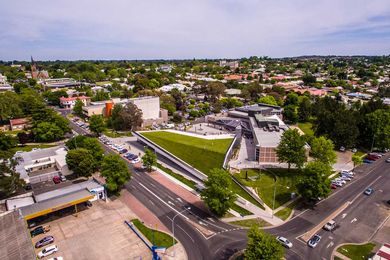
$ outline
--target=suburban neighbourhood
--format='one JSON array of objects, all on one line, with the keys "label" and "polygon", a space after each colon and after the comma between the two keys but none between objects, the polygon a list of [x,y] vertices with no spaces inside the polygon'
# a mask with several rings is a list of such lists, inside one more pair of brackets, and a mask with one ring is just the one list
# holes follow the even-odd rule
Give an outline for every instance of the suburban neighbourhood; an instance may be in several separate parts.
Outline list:
[{"label": "suburban neighbourhood", "polygon": [[[235,51],[221,56],[218,47],[208,46],[215,55],[184,56],[167,52],[160,57],[150,44],[148,51],[156,58],[112,58],[85,56],[74,58],[58,55],[73,50],[73,45],[60,34],[52,33],[63,40],[57,47],[46,41],[48,59],[41,55],[41,47],[28,48],[30,55],[21,56],[15,51],[15,59],[0,52],[0,259],[9,260],[26,259],[178,259],[182,260],[241,259],[353,259],[390,260],[390,49],[368,51],[359,47],[358,56],[335,49],[340,55],[307,55],[311,49],[298,55],[238,56]],[[176,34],[191,26],[184,23],[173,27],[172,35],[162,29],[155,37],[167,37],[167,45]],[[368,24],[387,21],[388,14],[364,20]],[[202,41],[212,36],[198,32],[197,47],[207,48]],[[106,48],[112,39],[108,32],[106,41],[95,48]],[[31,43],[41,34],[31,31]],[[248,47],[253,54],[267,52]],[[5,49],[13,47],[0,41],[0,47]],[[29,18],[33,21],[44,21],[43,17]],[[187,55],[193,54],[174,45]],[[92,38],[84,43],[96,44]],[[118,45],[118,51],[127,52]]]}]

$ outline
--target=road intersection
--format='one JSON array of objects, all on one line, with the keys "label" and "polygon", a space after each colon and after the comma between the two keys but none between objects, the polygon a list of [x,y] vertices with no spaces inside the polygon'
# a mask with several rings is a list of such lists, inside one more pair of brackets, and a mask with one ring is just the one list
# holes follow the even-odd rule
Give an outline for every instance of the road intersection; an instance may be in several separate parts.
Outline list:
[{"label": "road intersection", "polygon": [[[389,209],[383,201],[390,198],[390,168],[383,158],[371,165],[363,165],[356,170],[357,176],[351,183],[333,193],[330,197],[318,203],[312,208],[304,210],[283,225],[265,230],[274,235],[286,236],[294,245],[292,249],[286,249],[286,259],[331,259],[332,252],[339,245],[343,243],[358,243],[367,241],[371,239],[389,215]],[[161,222],[168,228],[172,226],[172,219],[177,214],[181,215],[175,219],[175,236],[183,245],[187,253],[188,259],[226,259],[236,252],[245,248],[247,241],[246,230],[230,225],[219,220],[207,212],[190,203],[165,187],[148,175],[135,169],[129,164],[134,174],[131,181],[126,184],[125,188],[158,217]],[[314,250],[308,247],[301,236],[310,231],[320,223],[329,218],[330,216],[337,221],[339,227],[332,232],[316,230],[323,237],[320,243]],[[88,134],[85,130],[70,122],[72,129],[80,134]],[[369,196],[363,195],[363,191],[368,187],[373,187],[375,191],[373,195]],[[346,203],[348,203],[347,207],[339,212],[335,216],[331,215]],[[102,144],[106,153],[114,153],[110,148]],[[188,207],[192,208],[182,213],[183,209]],[[66,112],[60,112],[66,117]]]}]

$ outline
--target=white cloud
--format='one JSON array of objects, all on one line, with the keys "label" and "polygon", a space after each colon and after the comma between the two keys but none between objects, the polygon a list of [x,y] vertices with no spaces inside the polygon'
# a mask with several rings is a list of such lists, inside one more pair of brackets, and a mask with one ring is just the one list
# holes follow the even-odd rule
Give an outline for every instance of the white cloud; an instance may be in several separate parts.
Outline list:
[{"label": "white cloud", "polygon": [[[390,54],[390,45],[386,45],[390,32],[390,19],[371,19],[375,17],[390,17],[390,1],[386,0],[294,0],[261,0],[208,0],[143,0],[135,1],[123,0],[105,1],[101,0],[35,1],[22,0],[16,1],[7,0],[0,3],[0,22],[2,26],[0,33],[0,59],[28,59],[30,54],[41,59],[100,59],[184,58],[221,57],[238,57],[254,55],[283,56],[310,54]],[[373,43],[362,30],[377,30],[380,26],[382,30]],[[353,39],[343,36],[342,32],[354,34]]]}]

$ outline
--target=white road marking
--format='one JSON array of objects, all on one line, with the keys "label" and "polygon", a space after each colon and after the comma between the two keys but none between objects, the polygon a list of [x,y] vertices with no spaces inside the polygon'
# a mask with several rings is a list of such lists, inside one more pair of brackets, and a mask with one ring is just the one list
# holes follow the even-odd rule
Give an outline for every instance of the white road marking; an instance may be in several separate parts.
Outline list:
[{"label": "white road marking", "polygon": [[342,219],[344,219],[347,215],[347,213],[343,213],[345,214],[342,214]]},{"label": "white road marking", "polygon": [[193,238],[180,226],[178,224],[177,227],[183,231],[192,241],[194,243],[195,242]]},{"label": "white road marking", "polygon": [[153,205],[155,205],[150,199],[149,202]]},{"label": "white road marking", "polygon": [[152,183],[149,184],[155,188],[156,186]]},{"label": "white road marking", "polygon": [[175,205],[173,202],[169,201],[168,202],[169,204],[174,205]]},{"label": "white road marking", "polygon": [[139,183],[142,187],[155,197],[159,200],[164,204],[177,213],[187,220],[189,220],[187,219],[189,218],[184,215],[179,211],[174,208],[158,196],[146,187],[141,183]]},{"label": "white road marking", "polygon": [[207,226],[207,224],[201,221],[199,221],[197,222],[201,225]]},{"label": "white road marking", "polygon": [[179,198],[176,198],[178,201],[182,203],[183,202],[182,199],[178,197]]},{"label": "white road marking", "polygon": [[351,220],[351,223],[353,223],[357,221],[357,218],[355,218]]},{"label": "white road marking", "polygon": [[327,248],[332,247],[334,244],[335,243],[331,241],[327,246]]}]

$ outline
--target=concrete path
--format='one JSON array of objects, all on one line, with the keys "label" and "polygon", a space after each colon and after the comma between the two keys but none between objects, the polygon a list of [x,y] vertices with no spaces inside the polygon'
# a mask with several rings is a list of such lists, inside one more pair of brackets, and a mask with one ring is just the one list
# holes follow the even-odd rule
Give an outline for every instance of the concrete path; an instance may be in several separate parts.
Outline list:
[{"label": "concrete path", "polygon": [[351,260],[351,259],[340,253],[336,251],[335,250],[333,257],[334,260],[334,256],[335,256],[344,260]]},{"label": "concrete path", "polygon": [[292,203],[294,203],[297,199],[298,201],[299,197],[295,197],[295,198],[285,203],[279,207],[274,210],[275,213],[281,210],[282,210],[288,206]]},{"label": "concrete path", "polygon": [[266,221],[272,225],[280,225],[284,223],[284,221],[279,218],[275,216],[272,216],[272,212],[267,211],[260,208],[256,206],[249,202],[245,203],[247,204],[237,203],[236,204],[245,209],[253,213],[255,216],[260,218]]},{"label": "concrete path", "polygon": [[258,216],[254,215],[250,215],[246,216],[242,216],[234,217],[229,217],[221,219],[222,221],[229,222],[236,221],[245,220],[258,218]]}]

